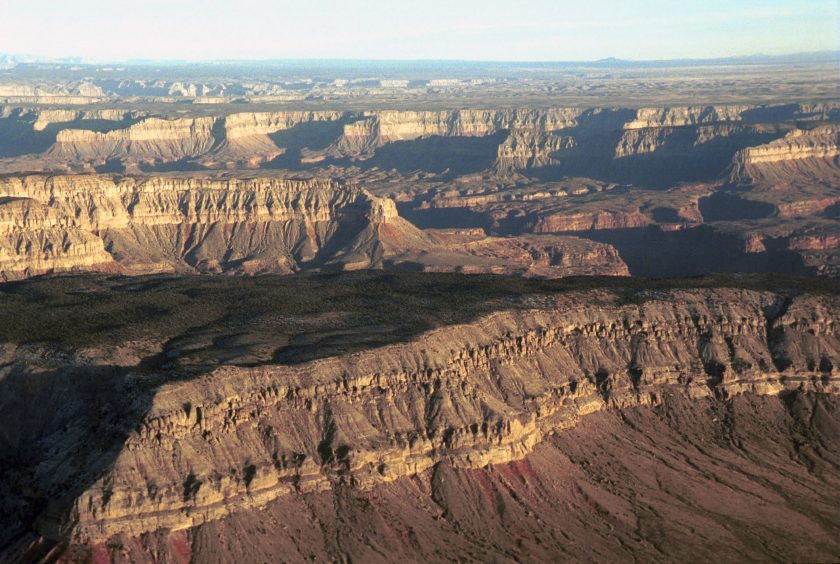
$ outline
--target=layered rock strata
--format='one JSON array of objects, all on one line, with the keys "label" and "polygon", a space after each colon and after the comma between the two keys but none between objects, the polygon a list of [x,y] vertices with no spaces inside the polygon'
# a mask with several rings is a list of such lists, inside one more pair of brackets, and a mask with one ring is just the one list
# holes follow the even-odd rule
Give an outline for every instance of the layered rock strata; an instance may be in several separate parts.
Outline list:
[{"label": "layered rock strata", "polygon": [[730,175],[731,179],[736,182],[815,182],[836,181],[840,176],[838,172],[838,157],[840,157],[840,127],[832,124],[813,128],[809,130],[795,129],[782,138],[767,144],[743,149],[734,157]]},{"label": "layered rock strata", "polygon": [[[489,155],[480,147],[481,157],[489,156],[491,166],[500,171],[553,167],[571,170],[586,170],[612,162],[624,172],[638,165],[633,159],[683,159],[689,154],[704,161],[695,174],[721,174],[733,155],[742,148],[758,146],[783,136],[794,120],[826,120],[837,114],[834,105],[769,107],[734,105],[631,109],[579,108],[423,111],[335,111],[243,112],[216,116],[169,119],[135,116],[128,127],[112,120],[113,127],[104,132],[84,128],[85,119],[124,120],[127,114],[112,109],[84,113],[70,110],[23,111],[4,107],[3,112],[23,137],[28,127],[35,138],[49,123],[59,128],[53,144],[43,156],[43,164],[53,167],[84,166],[93,167],[118,162],[128,169],[172,163],[221,168],[232,166],[260,166],[292,149],[291,162],[319,162],[325,158],[368,159],[385,145],[441,138],[473,139],[501,135]],[[299,156],[295,153],[304,147],[308,152]]]},{"label": "layered rock strata", "polygon": [[8,279],[67,269],[117,269],[135,273],[153,271],[194,269],[212,271],[234,268],[248,272],[267,271],[292,272],[313,261],[328,262],[335,253],[344,253],[343,260],[368,266],[382,258],[372,256],[373,247],[361,245],[357,238],[366,234],[372,246],[379,225],[393,221],[396,230],[412,228],[398,218],[393,202],[373,197],[363,190],[320,180],[297,181],[273,179],[235,180],[164,177],[117,177],[95,175],[87,176],[41,176],[11,177],[0,180],[0,226],[4,237],[0,265],[0,272]]},{"label": "layered rock strata", "polygon": [[[840,391],[836,367],[840,365],[840,338],[836,332],[840,305],[834,296],[785,297],[767,292],[721,289],[640,293],[631,304],[605,292],[577,293],[555,298],[533,296],[535,308],[497,312],[470,323],[433,330],[407,343],[293,365],[270,364],[251,368],[224,366],[195,379],[166,384],[158,390],[143,419],[129,431],[113,464],[73,502],[71,512],[47,511],[39,530],[48,536],[69,534],[76,543],[100,542],[115,534],[134,536],[161,529],[182,530],[284,497],[331,489],[342,483],[363,489],[423,472],[442,462],[456,468],[476,468],[523,459],[550,434],[578,425],[586,415],[607,409],[659,404],[664,394],[677,393],[690,398],[729,397],[744,393],[776,395],[787,390]],[[51,464],[70,465],[47,482],[72,475],[71,452],[58,453]]]},{"label": "layered rock strata", "polygon": [[53,272],[77,270],[117,271],[129,274],[170,271],[187,272],[289,273],[307,269],[405,268],[415,270],[513,273],[554,278],[574,274],[627,275],[627,267],[611,246],[568,237],[554,237],[537,240],[504,239],[424,232],[398,216],[393,200],[375,197],[363,189],[327,180],[288,180],[274,177],[232,178],[193,176],[124,176],[94,175],[54,176],[32,175],[0,179],[0,279],[5,281]]}]

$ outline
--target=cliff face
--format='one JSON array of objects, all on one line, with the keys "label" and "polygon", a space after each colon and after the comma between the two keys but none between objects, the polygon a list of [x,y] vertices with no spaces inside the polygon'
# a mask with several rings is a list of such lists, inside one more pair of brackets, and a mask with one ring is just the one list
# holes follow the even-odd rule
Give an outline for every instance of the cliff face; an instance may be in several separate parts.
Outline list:
[{"label": "cliff face", "polygon": [[373,133],[380,144],[396,141],[410,140],[430,136],[446,136],[467,137],[486,136],[504,130],[532,129],[538,131],[552,131],[573,126],[581,112],[574,109],[554,109],[552,110],[500,110],[496,111],[462,110],[439,112],[416,112],[398,111],[370,113],[369,117],[375,125]]},{"label": "cliff face", "polygon": [[37,117],[32,126],[34,131],[43,131],[52,126],[68,124],[75,122],[110,122],[114,122],[115,125],[133,117],[133,113],[122,110],[87,110],[83,111],[73,110],[49,110],[45,109],[36,112]]},{"label": "cliff face", "polygon": [[213,127],[215,120],[211,118],[203,118],[167,120],[158,118],[148,118],[125,129],[118,129],[105,133],[76,129],[61,130],[57,135],[55,145],[50,151],[49,156],[57,159],[86,161],[103,161],[114,158],[147,159],[154,160],[175,161],[189,157],[196,157],[210,150],[214,146]]},{"label": "cliff face", "polygon": [[286,152],[288,143],[280,141],[279,145],[272,140],[271,135],[294,130],[321,123],[336,122],[343,120],[344,116],[343,112],[317,111],[313,112],[268,112],[232,114],[218,119],[218,144],[211,153],[203,155],[202,164],[211,167],[233,163],[254,166],[267,161]]},{"label": "cliff face", "polygon": [[[742,395],[725,402],[712,399],[687,400],[679,394],[665,397],[660,405],[597,412],[586,417],[574,428],[559,431],[536,447],[526,459],[475,469],[454,467],[444,462],[412,479],[380,484],[365,492],[341,485],[327,492],[281,498],[259,509],[247,510],[184,532],[136,539],[126,536],[91,550],[96,558],[132,557],[136,559],[189,554],[192,560],[261,561],[282,553],[287,560],[384,560],[446,562],[468,554],[477,560],[574,561],[677,560],[687,554],[704,561],[737,559],[803,561],[831,560],[839,548],[834,519],[839,481],[832,463],[840,447],[837,437],[840,408],[836,397],[793,392],[783,397]],[[248,533],[249,543],[235,542]]]},{"label": "cliff face", "polygon": [[644,227],[653,224],[652,219],[647,215],[640,212],[627,212],[601,211],[590,213],[577,213],[557,215],[543,215],[538,218],[533,228],[534,233],[543,233],[566,232],[611,229],[620,229]]},{"label": "cliff face", "polygon": [[832,124],[813,128],[809,130],[795,129],[782,138],[767,144],[744,149],[734,157],[729,178],[734,182],[759,182],[832,181],[838,179],[838,156],[840,156],[840,127]]},{"label": "cliff face", "polygon": [[[412,166],[412,160],[399,152],[422,140],[445,138],[465,140],[500,136],[486,151],[487,167],[500,171],[527,170],[551,167],[558,174],[592,174],[599,169],[637,181],[648,178],[637,170],[640,166],[689,165],[694,176],[719,177],[737,152],[781,138],[794,120],[818,120],[834,114],[832,107],[772,107],[725,105],[715,106],[627,109],[534,109],[422,111],[335,111],[245,112],[209,117],[166,119],[134,115],[129,125],[118,121],[130,118],[125,112],[102,110],[87,113],[68,110],[29,111],[8,118],[20,132],[36,137],[50,124],[57,130],[51,145],[32,144],[32,154],[41,153],[45,164],[52,168],[113,166],[115,162],[125,168],[173,166],[198,168],[257,167],[285,154],[287,166],[345,157],[365,161],[387,145],[402,144],[392,155],[397,168]],[[98,119],[114,124],[104,133],[84,124]],[[767,159],[757,152],[748,159]]]},{"label": "cliff face", "polygon": [[533,131],[512,131],[503,144],[499,146],[496,161],[496,167],[500,170],[511,170],[537,168],[551,165],[556,162],[553,157],[558,153],[571,151],[576,147],[577,143],[573,137],[565,136],[549,132]]},{"label": "cliff face", "polygon": [[[61,230],[31,238],[20,231],[5,240],[6,278],[73,267],[59,256],[72,253],[85,268],[115,268],[86,230],[98,237],[118,265],[134,271],[179,270],[255,272],[333,266],[396,265],[407,268],[477,272],[542,272],[551,277],[583,273],[621,273],[635,256],[654,255],[651,241],[595,235],[593,231],[636,230],[655,225],[673,241],[692,237],[675,232],[702,224],[727,222],[726,233],[695,232],[709,252],[680,274],[716,271],[738,251],[714,252],[717,240],[732,239],[739,250],[745,237],[728,235],[741,220],[779,218],[816,221],[836,216],[838,170],[836,104],[779,106],[724,105],[653,108],[575,108],[421,111],[318,111],[242,112],[170,119],[119,110],[45,110],[4,108],[0,114],[0,157],[0,170],[93,172],[97,170],[139,175],[173,170],[200,176],[197,171],[265,168],[291,170],[362,183],[375,194],[386,194],[403,203],[406,217],[419,226],[435,228],[481,227],[491,236],[581,232],[594,243],[582,253],[578,242],[554,240],[558,247],[543,254],[544,244],[535,244],[528,259],[525,243],[491,241],[466,251],[435,241],[396,219],[386,228],[342,230],[340,239],[314,230],[316,243],[310,233],[254,210],[271,208],[267,199],[246,213],[227,205],[241,197],[251,202],[251,188],[222,197],[220,190],[175,196],[164,187],[157,203],[145,192],[132,210],[136,216],[128,223],[83,226],[75,216],[118,217],[130,202],[74,200],[72,204],[48,203],[75,231],[66,238]],[[822,257],[782,241],[795,233],[793,225],[780,234],[768,222],[760,234],[765,251],[751,253],[760,270],[783,264],[786,272],[836,273],[836,249],[823,249]],[[153,227],[146,208],[165,210],[191,205],[194,196],[201,212],[173,216]],[[603,243],[618,248],[622,256],[613,261]],[[558,256],[580,258],[568,268]],[[835,234],[832,225],[823,221],[824,235]],[[803,224],[795,235],[807,234],[809,227]],[[8,196],[28,199],[24,190]],[[324,236],[335,242],[323,248]]]},{"label": "cliff face", "polygon": [[[314,260],[326,262],[358,233],[382,223],[398,220],[393,202],[378,199],[357,188],[345,188],[328,181],[292,181],[273,179],[235,180],[165,177],[137,178],[95,175],[87,176],[33,176],[4,179],[0,184],[0,226],[5,236],[0,270],[7,279],[46,272],[74,269],[121,269],[135,272],[193,269],[215,271],[235,268],[249,272],[267,270],[291,272]],[[351,254],[354,261],[374,261],[371,248],[358,247]]]},{"label": "cliff face", "polygon": [[[580,425],[591,414],[606,410],[658,405],[671,393],[690,399],[775,394],[795,389],[839,393],[840,340],[836,331],[840,305],[835,297],[786,297],[768,292],[722,289],[714,290],[659,290],[639,293],[630,304],[607,292],[594,291],[555,296],[531,296],[528,308],[498,311],[469,323],[435,329],[403,343],[291,365],[269,363],[254,367],[222,366],[200,377],[167,383],[157,390],[139,423],[122,427],[115,403],[102,403],[96,425],[103,436],[126,434],[111,465],[73,500],[63,500],[41,516],[39,532],[52,537],[70,536],[76,543],[102,542],[116,533],[133,537],[161,529],[180,530],[235,514],[283,498],[349,486],[362,491],[429,471],[441,462],[453,469],[473,469],[525,459],[552,434]],[[65,491],[97,454],[74,444],[87,432],[75,425],[69,435],[56,424],[54,434],[39,439],[50,454],[50,463],[38,465],[36,482],[44,492]],[[42,363],[63,363],[24,347],[6,350],[8,365],[26,362],[30,371]],[[119,393],[121,409],[136,410],[132,389],[146,378],[130,371]],[[13,422],[25,401],[4,408],[3,417]],[[59,390],[33,413],[34,418],[62,395]],[[72,403],[73,392],[62,397]]]},{"label": "cliff face", "polygon": [[627,268],[612,246],[563,237],[540,241],[480,237],[480,245],[469,238],[428,234],[399,217],[393,200],[375,197],[364,190],[327,180],[288,180],[272,177],[257,177],[248,179],[174,176],[32,175],[0,179],[0,279],[11,280],[45,273],[78,270],[118,271],[129,274],[156,272],[189,272],[288,273],[311,269],[405,268],[426,270],[510,273],[552,277],[580,274],[627,275]]},{"label": "cliff face", "polygon": [[[686,156],[690,153],[696,158],[713,161],[718,173],[741,146],[780,136],[774,128],[754,123],[748,115],[757,108],[749,106],[711,106],[705,107],[582,110],[576,109],[484,111],[466,110],[443,112],[369,112],[364,119],[345,125],[344,134],[336,145],[345,155],[364,154],[389,143],[431,137],[482,137],[506,131],[507,136],[498,149],[496,168],[502,170],[539,168],[551,165],[562,166],[566,159],[583,160],[585,166],[595,162],[600,166],[615,159],[655,154],[660,157]],[[806,115],[808,108],[801,107],[800,113]]]},{"label": "cliff face", "polygon": [[303,124],[324,121],[340,121],[344,116],[343,112],[327,111],[314,111],[312,112],[277,112],[243,113],[233,114],[224,118],[225,139],[230,140],[235,140],[254,135],[264,135],[284,131]]},{"label": "cliff face", "polygon": [[755,107],[746,105],[724,105],[720,106],[696,106],[669,108],[643,108],[638,110],[632,120],[625,124],[624,129],[636,129],[666,127],[680,127],[722,122],[742,121],[744,114]]}]

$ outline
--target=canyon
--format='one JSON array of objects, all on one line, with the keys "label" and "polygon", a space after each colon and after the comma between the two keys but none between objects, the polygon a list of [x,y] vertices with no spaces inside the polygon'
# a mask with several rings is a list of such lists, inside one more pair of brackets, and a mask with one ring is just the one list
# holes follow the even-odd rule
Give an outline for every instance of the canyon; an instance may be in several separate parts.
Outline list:
[{"label": "canyon", "polygon": [[[327,111],[221,112],[215,115],[177,116],[166,110],[162,115],[142,111],[96,110],[43,110],[36,108],[5,106],[2,111],[2,128],[17,137],[5,140],[6,157],[27,157],[16,163],[14,159],[2,161],[3,169],[11,172],[38,164],[47,171],[92,171],[106,166],[128,172],[172,167],[191,169],[270,166],[278,157],[286,169],[336,160],[371,161],[377,166],[411,170],[420,157],[420,165],[432,165],[430,151],[455,149],[443,162],[456,161],[459,169],[514,171],[522,169],[559,168],[555,174],[590,173],[607,165],[599,174],[630,180],[647,179],[643,168],[678,162],[692,154],[706,170],[682,170],[677,181],[721,176],[729,166],[837,157],[836,123],[840,117],[840,106],[831,102],[816,104],[788,104],[775,106],[727,105],[645,108],[539,108],[427,111],[390,110],[370,111]],[[670,179],[659,170],[659,184]],[[383,156],[375,153],[390,145]],[[438,172],[451,167],[437,164]]]},{"label": "canyon", "polygon": [[187,65],[22,63],[0,57],[0,503],[0,562],[198,562],[831,561],[840,551],[840,334],[840,104],[835,59],[662,63],[440,63],[236,62]]},{"label": "canyon", "polygon": [[[558,276],[579,274],[694,275],[727,269],[838,276],[840,261],[838,239],[840,105],[823,103],[763,106],[749,104],[650,108],[580,108],[419,111],[348,111],[330,110],[226,113],[193,117],[155,116],[139,111],[4,108],[0,134],[6,130],[6,158],[0,160],[1,214],[13,219],[4,224],[4,257],[0,264],[5,279],[66,270],[249,272],[292,272],[307,268],[396,266],[402,268]],[[373,206],[389,206],[389,219],[363,227],[372,218],[342,219],[344,206],[356,199],[354,189],[367,193]],[[326,185],[313,209],[284,212],[280,202],[314,182]],[[96,196],[84,203],[71,193],[90,189]],[[148,206],[159,208],[169,219],[149,218]],[[680,256],[687,243],[695,250],[693,256]],[[181,212],[197,205],[206,211]]]}]

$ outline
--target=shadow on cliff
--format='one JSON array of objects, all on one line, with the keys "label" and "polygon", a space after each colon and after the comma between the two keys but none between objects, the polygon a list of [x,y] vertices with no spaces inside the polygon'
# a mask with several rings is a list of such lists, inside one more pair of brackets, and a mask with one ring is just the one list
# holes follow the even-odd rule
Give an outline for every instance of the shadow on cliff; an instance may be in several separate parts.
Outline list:
[{"label": "shadow on cliff", "polygon": [[328,148],[329,144],[335,141],[344,122],[314,122],[300,125],[293,128],[270,136],[278,146],[286,148],[285,153],[264,164],[263,168],[292,170],[297,171],[314,169],[330,165],[340,167],[357,167],[364,171],[373,169],[394,170],[406,175],[420,172],[437,174],[443,179],[451,179],[456,177],[491,170],[496,160],[499,146],[509,134],[505,131],[482,137],[457,136],[453,137],[433,136],[410,140],[390,142],[376,149],[373,155],[365,159],[343,158],[328,158],[314,162],[303,162],[306,151],[316,152]]},{"label": "shadow on cliff", "polygon": [[[744,126],[721,135],[710,135],[706,138],[698,132],[698,126],[665,127],[655,130],[624,130],[626,123],[634,118],[635,112],[628,110],[596,110],[583,113],[575,127],[562,130],[563,136],[571,136],[575,141],[575,148],[552,153],[555,164],[526,171],[527,175],[542,181],[555,181],[568,177],[586,177],[605,182],[627,184],[656,189],[666,188],[684,182],[708,182],[720,179],[738,151],[748,147],[764,144],[784,136],[787,130],[783,128]],[[616,156],[617,150],[626,144],[626,156]],[[771,109],[787,116],[789,108]],[[757,123],[762,115],[756,114],[750,120]],[[645,141],[645,134],[653,137]],[[641,137],[634,142],[634,134]],[[646,147],[652,143],[652,151]]]},{"label": "shadow on cliff", "polygon": [[741,121],[748,123],[772,123],[789,122],[808,117],[801,114],[801,108],[799,104],[791,103],[791,104],[768,106],[760,106],[746,110],[741,113]]},{"label": "shadow on cliff", "polygon": [[298,124],[288,129],[269,134],[268,136],[278,147],[286,149],[284,153],[264,164],[262,168],[273,169],[305,170],[323,163],[306,163],[302,161],[306,151],[318,152],[325,149],[342,135],[345,124],[349,122],[349,117],[340,120],[330,121],[315,121]]},{"label": "shadow on cliff", "polygon": [[739,142],[709,141],[703,147],[693,150],[687,147],[668,147],[668,142],[652,153],[615,158],[601,155],[583,156],[558,156],[560,163],[527,171],[526,175],[541,181],[555,181],[570,177],[584,177],[605,182],[632,185],[655,189],[665,189],[681,183],[718,181],[722,178],[736,153],[744,148],[769,142],[779,137],[768,135]]},{"label": "shadow on cliff", "polygon": [[399,215],[417,227],[423,229],[443,229],[456,228],[460,229],[473,228],[483,228],[487,230],[491,229],[491,221],[487,214],[475,211],[464,207],[442,208],[422,208],[417,206],[416,202],[398,202],[397,206]]},{"label": "shadow on cliff", "polygon": [[55,143],[59,132],[66,129],[81,129],[103,133],[128,127],[139,121],[135,119],[109,120],[77,119],[65,122],[51,123],[41,130],[34,130],[36,116],[19,109],[14,111],[7,117],[0,118],[0,157],[17,157],[28,154],[36,154],[45,152]]},{"label": "shadow on cliff", "polygon": [[777,206],[764,202],[741,198],[731,192],[717,191],[711,195],[700,199],[697,204],[704,221],[734,221],[769,218],[777,214]]},{"label": "shadow on cliff", "polygon": [[491,135],[480,137],[457,136],[453,137],[433,136],[414,140],[398,141],[387,144],[377,150],[373,157],[365,161],[356,162],[361,168],[367,169],[375,167],[386,170],[394,169],[404,174],[420,171],[441,175],[445,178],[452,178],[462,175],[473,174],[490,169],[496,161],[499,146],[509,136],[506,130]]},{"label": "shadow on cliff", "polygon": [[[0,382],[0,463],[4,477],[0,482],[0,561],[49,561],[48,552],[65,539],[73,522],[73,502],[105,474],[119,455],[130,433],[139,426],[151,406],[158,383],[134,379],[127,368],[114,366],[60,367],[44,370],[33,370],[26,366],[0,366],[6,374]],[[106,505],[109,500],[107,488],[102,499],[92,502]]]},{"label": "shadow on cliff", "polygon": [[736,273],[777,273],[802,276],[810,274],[800,255],[786,249],[782,241],[765,240],[765,252],[748,253],[744,251],[745,242],[738,236],[719,232],[706,225],[675,231],[662,231],[656,226],[643,229],[623,229],[574,232],[575,236],[613,245],[627,264],[632,276],[651,277],[673,277],[696,276],[717,272]]}]

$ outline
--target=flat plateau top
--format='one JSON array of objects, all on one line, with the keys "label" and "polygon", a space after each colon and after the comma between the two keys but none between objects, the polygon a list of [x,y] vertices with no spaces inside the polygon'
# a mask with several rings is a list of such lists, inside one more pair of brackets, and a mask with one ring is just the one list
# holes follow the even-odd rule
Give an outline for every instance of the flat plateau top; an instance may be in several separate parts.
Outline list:
[{"label": "flat plateau top", "polygon": [[[728,63],[700,62],[651,65],[595,63],[584,66],[543,63],[495,64],[451,64],[443,66],[401,65],[336,67],[203,65],[114,67],[22,66],[0,71],[0,104],[33,105],[73,109],[120,109],[157,112],[166,115],[208,115],[252,111],[311,110],[440,110],[464,108],[491,109],[522,107],[645,107],[720,104],[769,104],[837,101],[840,76],[836,60],[824,61]],[[102,96],[76,89],[81,83],[103,89]],[[38,87],[38,96],[15,91],[7,87]]]},{"label": "flat plateau top", "polygon": [[403,341],[439,326],[467,323],[495,311],[552,307],[569,292],[591,291],[592,304],[601,299],[619,303],[636,304],[670,295],[668,291],[730,288],[776,292],[787,296],[802,293],[837,294],[840,290],[832,280],[771,275],[715,275],[682,279],[654,279],[615,277],[575,277],[556,280],[544,280],[488,275],[362,271],[347,273],[244,277],[220,276],[154,276],[126,277],[93,274],[50,276],[0,285],[0,317],[19,321],[0,325],[0,343],[61,345],[72,349],[140,341],[166,349],[161,361],[176,359],[180,370],[202,370],[221,362],[233,364],[295,363]]}]

